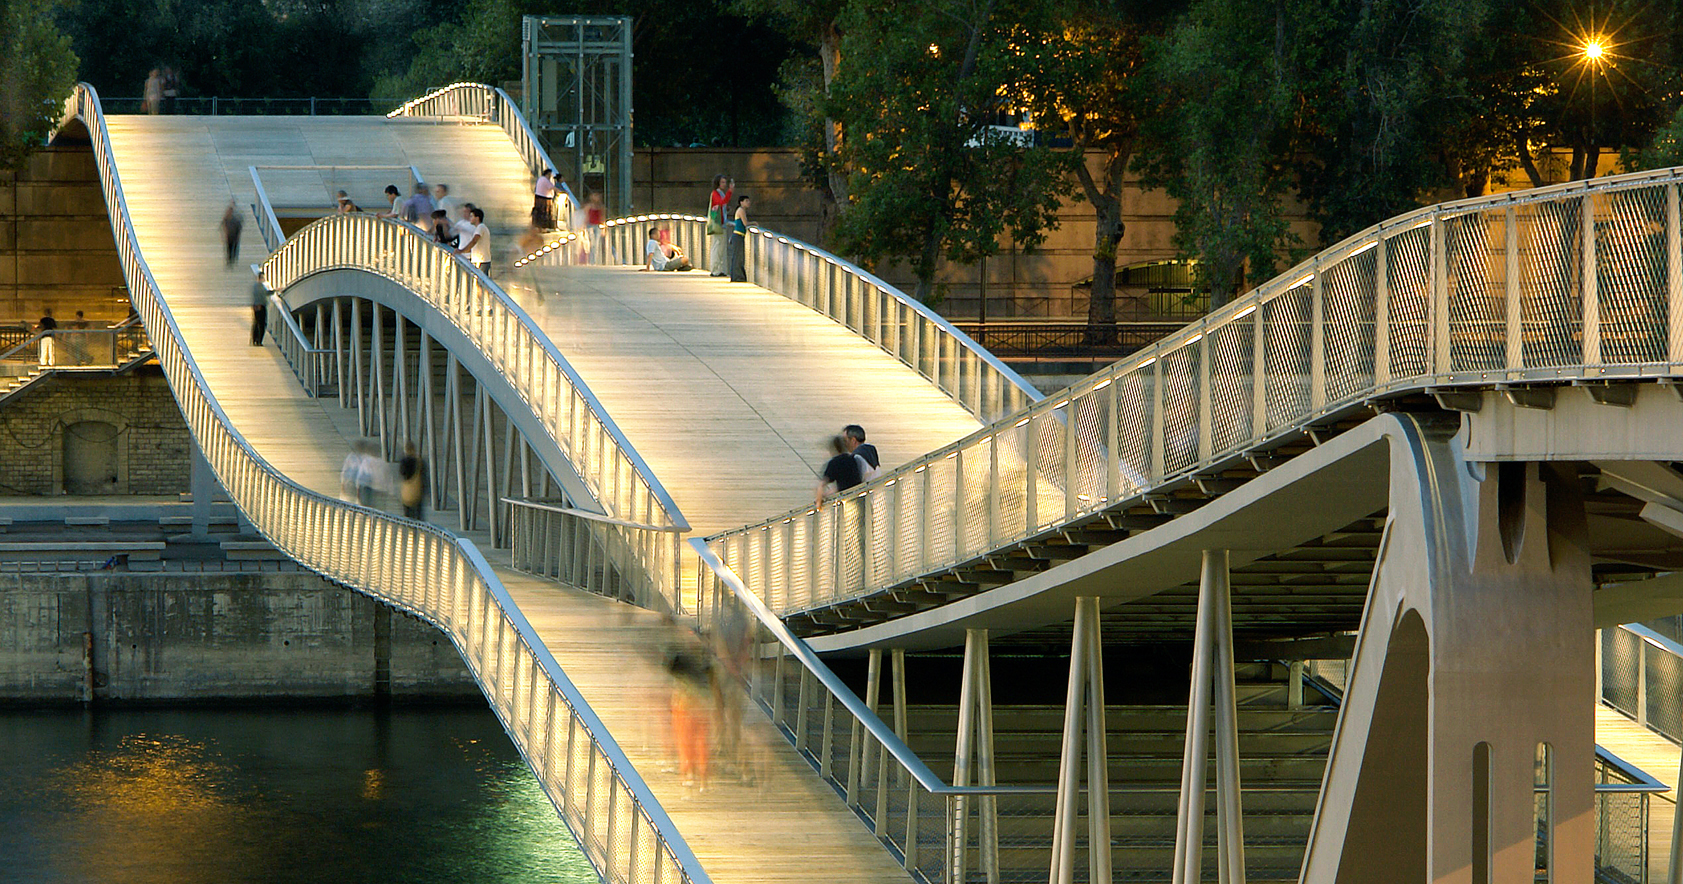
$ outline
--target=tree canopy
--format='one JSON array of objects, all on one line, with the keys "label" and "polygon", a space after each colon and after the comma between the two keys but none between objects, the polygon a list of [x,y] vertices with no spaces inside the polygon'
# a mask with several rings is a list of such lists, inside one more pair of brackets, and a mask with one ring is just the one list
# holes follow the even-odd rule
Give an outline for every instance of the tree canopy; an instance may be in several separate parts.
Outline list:
[{"label": "tree canopy", "polygon": [[8,48],[0,57],[0,168],[16,169],[33,148],[41,144],[62,115],[64,101],[75,87],[77,59],[66,36],[59,32],[52,19],[50,5],[32,0],[0,0],[0,44]]}]

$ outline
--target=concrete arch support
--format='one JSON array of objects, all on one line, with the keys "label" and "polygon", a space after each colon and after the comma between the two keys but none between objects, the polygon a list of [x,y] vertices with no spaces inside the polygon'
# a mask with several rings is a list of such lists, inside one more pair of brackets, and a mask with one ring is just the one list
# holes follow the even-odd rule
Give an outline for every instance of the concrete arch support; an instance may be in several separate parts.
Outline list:
[{"label": "concrete arch support", "polygon": [[[1542,856],[1553,881],[1589,881],[1593,870],[1594,655],[1591,576],[1584,507],[1574,467],[1547,463],[1478,464],[1466,460],[1458,437],[1429,436],[1409,421],[1391,444],[1391,505],[1305,860],[1303,882],[1417,881],[1450,884],[1532,881]],[[1551,790],[1552,808],[1540,822],[1535,805],[1535,765],[1538,744],[1548,744],[1558,776]]]}]

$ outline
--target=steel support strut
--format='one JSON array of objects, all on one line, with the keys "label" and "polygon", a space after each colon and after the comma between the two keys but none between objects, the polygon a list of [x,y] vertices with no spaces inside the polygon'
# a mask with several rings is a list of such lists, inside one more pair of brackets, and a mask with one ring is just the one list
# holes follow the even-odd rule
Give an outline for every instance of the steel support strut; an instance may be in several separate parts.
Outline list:
[{"label": "steel support strut", "polygon": [[1110,881],[1111,875],[1109,799],[1102,655],[1097,597],[1078,597],[1076,601],[1069,676],[1060,759],[1049,880],[1052,884],[1072,884],[1074,876],[1075,834],[1081,781],[1082,731],[1086,728],[1089,869],[1091,882]]},{"label": "steel support strut", "polygon": [[1212,723],[1215,730],[1218,873],[1220,884],[1245,884],[1245,876],[1231,617],[1230,585],[1227,550],[1204,550],[1195,631],[1173,871],[1173,884],[1195,884],[1201,880],[1208,745]]}]

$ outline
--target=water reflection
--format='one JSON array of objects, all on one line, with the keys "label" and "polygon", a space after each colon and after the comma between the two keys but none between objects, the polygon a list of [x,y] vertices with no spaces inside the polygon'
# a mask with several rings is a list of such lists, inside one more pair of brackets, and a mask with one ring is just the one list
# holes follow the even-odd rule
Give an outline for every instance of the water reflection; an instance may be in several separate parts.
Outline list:
[{"label": "water reflection", "polygon": [[589,884],[597,878],[490,713],[482,709],[432,708],[397,710],[148,710],[112,712],[0,711],[0,877],[7,881],[128,884],[222,884],[226,882],[344,882]]}]

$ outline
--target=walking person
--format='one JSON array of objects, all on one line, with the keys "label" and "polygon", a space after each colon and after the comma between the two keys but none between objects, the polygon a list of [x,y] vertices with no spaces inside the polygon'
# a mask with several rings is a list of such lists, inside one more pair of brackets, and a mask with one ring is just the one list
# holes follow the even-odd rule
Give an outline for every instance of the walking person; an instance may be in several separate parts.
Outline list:
[{"label": "walking person", "polygon": [[820,476],[815,495],[815,505],[822,508],[825,497],[843,492],[862,483],[863,479],[860,460],[849,451],[847,441],[843,435],[831,437],[830,444],[832,455],[826,464]]},{"label": "walking person", "polygon": [[163,113],[174,115],[177,111],[177,103],[181,86],[180,77],[173,67],[167,66],[162,70],[161,88],[163,104]]},{"label": "walking person", "polygon": [[46,308],[35,329],[42,334],[39,345],[40,364],[44,366],[51,366],[55,364],[55,342],[54,337],[58,325],[52,314],[51,308]]},{"label": "walking person", "polygon": [[555,206],[557,189],[553,169],[545,168],[534,184],[534,204],[532,212],[532,223],[542,230],[553,230],[556,226],[556,213]]},{"label": "walking person", "polygon": [[426,461],[420,457],[416,444],[406,441],[403,455],[399,462],[400,494],[405,517],[418,520],[425,520],[425,501],[430,490],[430,486]]},{"label": "walking person", "polygon": [[484,222],[483,210],[472,207],[469,211],[473,226],[471,236],[457,247],[457,253],[467,255],[470,261],[488,276],[490,275],[491,235],[488,227]]},{"label": "walking person", "polygon": [[230,200],[221,222],[221,229],[225,246],[225,266],[232,267],[238,261],[241,235],[243,228],[243,219],[234,200]]},{"label": "walking person", "polygon": [[451,196],[448,185],[441,183],[434,183],[432,190],[432,200],[435,212],[441,210],[445,212],[447,216],[456,212],[459,200]]},{"label": "walking person", "polygon": [[862,461],[862,479],[867,482],[872,481],[880,475],[881,467],[879,454],[875,446],[865,441],[866,433],[861,425],[851,424],[844,427],[843,434],[849,451]]},{"label": "walking person", "polygon": [[265,280],[263,272],[259,271],[251,289],[251,307],[252,311],[251,346],[262,346],[268,319],[269,296],[270,292]]},{"label": "walking person", "polygon": [[710,193],[706,227],[710,276],[715,277],[726,277],[728,272],[726,217],[727,210],[734,188],[734,180],[722,175],[716,175],[713,181],[713,189]]},{"label": "walking person", "polygon": [[162,75],[159,69],[155,68],[150,71],[143,88],[143,101],[145,112],[151,115],[157,115],[161,111],[163,98]]},{"label": "walking person", "polygon": [[[587,196],[584,208],[584,220],[589,246],[586,261],[592,256],[600,254],[603,246],[602,226],[606,219],[605,207],[600,193],[592,190]],[[607,260],[604,254],[603,261]]]},{"label": "walking person", "polygon": [[427,184],[417,182],[414,187],[413,195],[407,200],[403,202],[399,210],[401,219],[407,223],[413,224],[418,226],[425,223],[425,219],[429,218],[436,207],[429,195]]},{"label": "walking person", "polygon": [[737,198],[737,205],[732,221],[730,232],[729,259],[729,281],[734,282],[747,282],[745,263],[746,257],[746,236],[749,223],[749,210],[752,202],[748,196],[744,195]]}]

